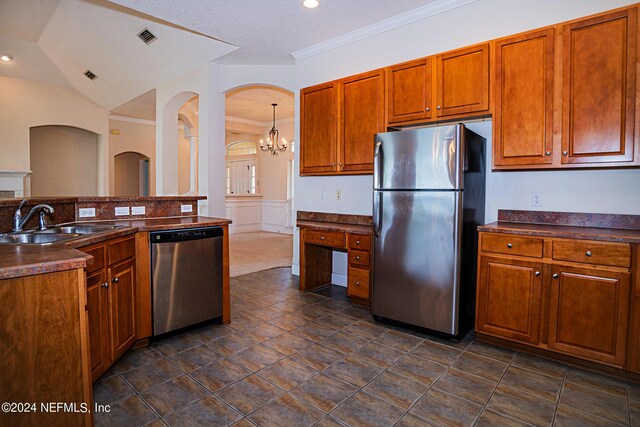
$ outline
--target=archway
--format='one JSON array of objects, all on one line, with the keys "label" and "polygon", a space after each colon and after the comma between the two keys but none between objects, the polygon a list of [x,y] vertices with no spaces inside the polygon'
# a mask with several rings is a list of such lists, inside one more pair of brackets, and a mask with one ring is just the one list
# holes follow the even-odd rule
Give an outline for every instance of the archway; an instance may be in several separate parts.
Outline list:
[{"label": "archway", "polygon": [[114,196],[149,196],[149,181],[150,161],[149,157],[137,152],[124,152],[117,154],[114,158],[114,173],[115,177]]},{"label": "archway", "polygon": [[94,196],[99,194],[99,150],[98,137],[96,133],[75,127],[59,125],[44,125],[30,128],[29,133],[30,138],[29,145],[31,175],[29,180],[30,192],[31,197],[52,196]]}]

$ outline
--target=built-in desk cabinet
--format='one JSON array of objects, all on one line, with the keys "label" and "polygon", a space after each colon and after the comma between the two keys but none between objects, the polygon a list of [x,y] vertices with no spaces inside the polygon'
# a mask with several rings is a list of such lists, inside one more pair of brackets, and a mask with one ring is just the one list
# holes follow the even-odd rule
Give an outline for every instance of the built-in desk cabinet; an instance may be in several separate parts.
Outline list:
[{"label": "built-in desk cabinet", "polygon": [[527,236],[504,233],[480,232],[479,247],[479,269],[477,290],[476,329],[479,337],[492,336],[583,359],[622,368],[626,365],[630,300],[630,279],[632,271],[632,245],[625,243]]},{"label": "built-in desk cabinet", "polygon": [[136,338],[135,329],[136,322],[135,311],[136,274],[135,265],[135,236],[127,236],[80,248],[84,252],[93,256],[94,261],[86,267],[87,281],[87,300],[91,367],[93,381],[98,378],[121,356],[132,346]]}]

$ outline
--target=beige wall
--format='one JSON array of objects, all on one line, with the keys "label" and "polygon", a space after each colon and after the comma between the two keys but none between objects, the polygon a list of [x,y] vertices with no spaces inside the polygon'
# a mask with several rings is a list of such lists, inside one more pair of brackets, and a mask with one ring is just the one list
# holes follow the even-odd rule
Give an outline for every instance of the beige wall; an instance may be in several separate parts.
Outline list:
[{"label": "beige wall", "polygon": [[115,178],[114,195],[119,196],[137,196],[142,195],[140,192],[140,160],[145,158],[138,153],[130,152],[118,154],[114,160],[114,172]]},{"label": "beige wall", "polygon": [[43,126],[30,129],[30,167],[33,172],[30,177],[31,195],[35,197],[46,196],[93,196],[98,194],[98,139],[95,133],[76,128],[64,126]]},{"label": "beige wall", "polygon": [[[258,149],[258,160],[259,168],[258,173],[264,200],[276,200],[283,201],[287,199],[287,162],[294,157],[289,147],[285,152],[279,152],[278,155],[273,155],[269,152],[263,152]],[[285,138],[289,143],[293,138],[293,122],[289,123],[276,123],[280,134],[280,138]],[[271,125],[264,130],[265,135],[271,129]]]},{"label": "beige wall", "polygon": [[111,180],[111,195],[117,195],[115,182],[116,178],[115,171],[115,156],[121,153],[128,152],[136,152],[142,154],[150,159],[149,196],[156,196],[155,185],[155,123],[150,121],[136,120],[132,121],[122,118],[121,119],[113,118],[109,119],[109,129],[119,131],[119,135],[109,134],[109,164]]},{"label": "beige wall", "polygon": [[59,125],[70,126],[88,130],[97,134],[99,146],[98,157],[100,161],[98,168],[99,194],[104,195],[108,194],[108,168],[106,159],[108,155],[108,141],[106,137],[108,130],[108,112],[73,89],[4,77],[0,77],[0,170],[29,170],[31,166],[29,158],[29,128],[46,125]]},{"label": "beige wall", "polygon": [[178,194],[185,194],[189,192],[190,184],[190,141],[184,137],[184,129],[180,128],[178,131]]}]

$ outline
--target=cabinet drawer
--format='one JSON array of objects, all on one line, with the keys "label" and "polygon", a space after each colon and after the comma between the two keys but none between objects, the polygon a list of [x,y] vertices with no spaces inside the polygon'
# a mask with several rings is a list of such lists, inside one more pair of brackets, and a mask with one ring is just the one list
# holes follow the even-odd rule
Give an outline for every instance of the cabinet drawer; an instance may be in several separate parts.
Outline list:
[{"label": "cabinet drawer", "polygon": [[611,243],[584,241],[566,241],[558,240],[553,242],[553,259],[558,260],[604,265],[623,267],[630,267],[631,248],[629,244],[617,243]]},{"label": "cabinet drawer", "polygon": [[111,265],[123,260],[135,256],[135,241],[133,237],[129,238],[112,243],[107,246],[108,260],[108,264]]},{"label": "cabinet drawer", "polygon": [[347,293],[349,297],[354,297],[369,300],[369,270],[354,268],[349,267],[348,272],[348,284]]},{"label": "cabinet drawer", "polygon": [[304,234],[304,238],[305,242],[329,246],[340,247],[345,247],[345,233],[341,232],[323,231],[305,230]]},{"label": "cabinet drawer", "polygon": [[510,235],[506,234],[483,234],[481,249],[485,252],[490,252],[541,258],[543,254],[543,239]]},{"label": "cabinet drawer", "polygon": [[93,257],[93,263],[88,263],[86,267],[86,271],[88,275],[101,269],[105,267],[105,246],[100,246],[88,250],[80,249],[84,252]]},{"label": "cabinet drawer", "polygon": [[369,267],[370,263],[370,252],[359,251],[355,250],[349,250],[348,255],[349,265],[355,265],[365,267]]},{"label": "cabinet drawer", "polygon": [[363,234],[348,234],[348,248],[353,249],[367,251],[371,251],[371,236]]}]

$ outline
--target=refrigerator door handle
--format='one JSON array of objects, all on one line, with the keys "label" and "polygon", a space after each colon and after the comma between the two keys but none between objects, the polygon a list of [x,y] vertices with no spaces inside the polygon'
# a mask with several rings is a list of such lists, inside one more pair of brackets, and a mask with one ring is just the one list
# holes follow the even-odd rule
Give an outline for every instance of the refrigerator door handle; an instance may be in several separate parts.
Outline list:
[{"label": "refrigerator door handle", "polygon": [[375,238],[379,238],[380,236],[382,225],[382,199],[383,195],[381,191],[375,191],[374,194],[374,207],[373,205],[374,211],[373,222],[374,234]]},{"label": "refrigerator door handle", "polygon": [[381,167],[382,167],[383,156],[382,141],[378,141],[375,146],[374,157],[374,169],[373,173],[374,189],[380,189],[382,186],[382,171]]}]

